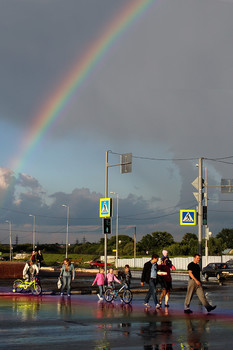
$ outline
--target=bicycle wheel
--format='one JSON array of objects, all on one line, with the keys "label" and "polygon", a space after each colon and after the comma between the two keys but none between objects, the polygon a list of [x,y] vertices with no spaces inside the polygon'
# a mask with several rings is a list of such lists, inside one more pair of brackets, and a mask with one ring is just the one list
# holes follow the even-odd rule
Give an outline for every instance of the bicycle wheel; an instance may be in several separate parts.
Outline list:
[{"label": "bicycle wheel", "polygon": [[37,295],[37,296],[41,294],[42,293],[42,289],[40,285],[36,283],[34,283],[36,284],[31,286],[31,291],[33,295]]},{"label": "bicycle wheel", "polygon": [[21,292],[23,289],[24,288],[20,286],[24,283],[23,281],[18,279],[19,280],[15,280],[13,284],[13,289],[12,287],[13,292]]},{"label": "bicycle wheel", "polygon": [[131,291],[128,289],[124,290],[124,291],[122,295],[122,298],[124,302],[124,303],[129,304],[132,300],[133,296]]},{"label": "bicycle wheel", "polygon": [[107,302],[111,302],[112,301],[114,297],[114,293],[112,289],[108,288],[109,289],[106,289],[104,296],[104,297]]}]

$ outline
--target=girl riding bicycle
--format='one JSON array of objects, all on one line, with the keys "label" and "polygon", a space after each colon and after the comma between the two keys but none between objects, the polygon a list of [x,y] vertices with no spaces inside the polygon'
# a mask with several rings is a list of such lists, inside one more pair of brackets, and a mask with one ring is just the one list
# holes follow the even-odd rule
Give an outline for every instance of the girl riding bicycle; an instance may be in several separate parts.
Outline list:
[{"label": "girl riding bicycle", "polygon": [[39,274],[39,270],[37,265],[31,260],[27,261],[24,267],[23,272],[23,278],[27,280],[25,281],[31,281],[33,277],[37,276]]},{"label": "girl riding bicycle", "polygon": [[115,289],[115,282],[119,283],[120,285],[121,283],[117,278],[113,272],[113,270],[114,269],[110,268],[108,273],[107,274],[106,278],[108,287],[113,287],[111,288]]}]

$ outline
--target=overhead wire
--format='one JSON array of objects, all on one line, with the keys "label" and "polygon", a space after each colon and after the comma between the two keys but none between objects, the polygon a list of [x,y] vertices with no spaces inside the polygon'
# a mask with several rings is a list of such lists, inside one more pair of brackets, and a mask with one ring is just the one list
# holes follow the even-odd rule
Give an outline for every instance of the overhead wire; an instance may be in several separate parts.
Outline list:
[{"label": "overhead wire", "polygon": [[[200,159],[198,157],[188,158],[160,158],[150,157],[142,156],[132,155],[132,158],[147,160],[156,161],[187,161],[196,160]],[[112,151],[108,151],[112,154],[119,155],[123,155],[120,153],[114,152]]]}]

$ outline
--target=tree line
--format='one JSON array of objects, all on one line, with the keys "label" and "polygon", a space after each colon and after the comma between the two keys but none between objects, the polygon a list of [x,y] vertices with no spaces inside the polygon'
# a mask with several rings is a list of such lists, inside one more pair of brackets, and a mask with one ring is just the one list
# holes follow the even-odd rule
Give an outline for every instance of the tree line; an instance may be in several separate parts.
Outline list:
[{"label": "tree line", "polygon": [[[198,239],[197,234],[191,233],[186,233],[180,242],[176,242],[171,233],[157,231],[143,236],[141,240],[137,242],[136,247],[137,256],[151,255],[152,253],[156,253],[160,255],[163,249],[167,249],[170,256],[191,256],[198,251]],[[210,237],[208,243],[209,255],[221,255],[224,250],[229,249],[233,249],[233,229],[225,228],[214,237]],[[77,239],[76,243],[69,246],[69,254],[90,254],[98,256],[104,255],[104,238],[100,238],[99,242],[92,243],[84,240],[81,244]],[[118,234],[118,254],[119,258],[124,257],[132,257],[134,254],[134,241],[131,236]],[[48,253],[64,253],[65,245],[57,244],[38,244],[36,248]],[[32,252],[32,244],[15,244],[13,248],[13,253],[22,252]],[[108,237],[108,255],[115,255],[116,241],[116,236],[114,235]],[[7,254],[9,250],[9,245],[0,245],[0,251]],[[203,253],[205,255],[205,239],[203,239],[202,245]]]}]

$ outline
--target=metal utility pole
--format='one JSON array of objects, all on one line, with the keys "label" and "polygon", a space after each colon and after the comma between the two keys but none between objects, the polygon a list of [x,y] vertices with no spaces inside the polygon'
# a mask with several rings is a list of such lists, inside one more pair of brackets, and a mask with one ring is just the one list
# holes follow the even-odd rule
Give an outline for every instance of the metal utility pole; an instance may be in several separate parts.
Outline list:
[{"label": "metal utility pole", "polygon": [[67,208],[67,217],[66,232],[66,259],[68,256],[68,236],[69,220],[69,206],[64,204],[62,204],[62,206]]},{"label": "metal utility pole", "polygon": [[[202,232],[203,218],[203,214],[202,195],[202,189],[203,185],[202,176],[203,158],[199,158],[198,167],[198,253],[202,258]],[[200,260],[200,268],[202,268],[202,260]]]},{"label": "metal utility pole", "polygon": [[[209,233],[209,229],[207,225],[207,221],[206,220],[205,231],[205,265],[208,265],[208,247]],[[205,167],[205,200],[206,212],[207,210],[208,201],[207,194],[207,167]]]},{"label": "metal utility pole", "polygon": [[134,269],[136,266],[136,226],[133,228],[135,229],[134,232]]},{"label": "metal utility pole", "polygon": [[110,192],[110,194],[114,194],[116,195],[117,203],[117,207],[116,222],[116,252],[115,265],[117,269],[118,267],[118,226],[119,216],[118,212],[119,206],[119,197],[118,193],[114,192]]},{"label": "metal utility pole", "polygon": [[29,214],[30,217],[33,217],[33,250],[35,250],[35,215]]},{"label": "metal utility pole", "polygon": [[206,226],[205,231],[205,265],[208,265],[208,246],[209,234],[209,230],[208,226]]},{"label": "metal utility pole", "polygon": [[6,220],[6,223],[9,223],[9,238],[10,252],[10,261],[12,261],[12,245],[11,230],[11,221]]},{"label": "metal utility pole", "polygon": [[[106,151],[105,158],[105,198],[109,197],[108,196],[108,151]],[[104,237],[104,261],[105,273],[105,277],[107,274],[107,234],[105,234]]]},{"label": "metal utility pole", "polygon": [[[112,151],[106,151],[105,156],[105,198],[108,198],[108,168],[110,167],[121,166],[121,173],[128,173],[132,172],[132,153],[125,154],[121,155],[121,163],[119,164],[115,164],[109,165],[108,160],[108,153]],[[105,272],[105,276],[107,273],[107,236],[105,233],[104,246],[104,256]]]}]

